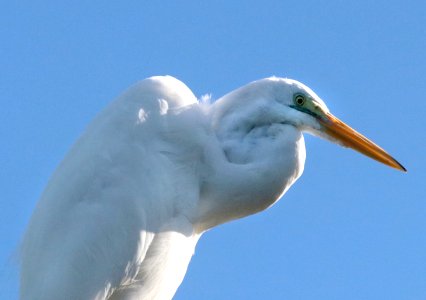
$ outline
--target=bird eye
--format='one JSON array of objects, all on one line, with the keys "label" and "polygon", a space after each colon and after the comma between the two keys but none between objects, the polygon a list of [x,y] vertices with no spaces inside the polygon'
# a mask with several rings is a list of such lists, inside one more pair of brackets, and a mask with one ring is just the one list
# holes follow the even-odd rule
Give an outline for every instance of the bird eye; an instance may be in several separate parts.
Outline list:
[{"label": "bird eye", "polygon": [[305,96],[301,94],[296,94],[294,97],[294,101],[296,105],[301,106],[305,103]]}]

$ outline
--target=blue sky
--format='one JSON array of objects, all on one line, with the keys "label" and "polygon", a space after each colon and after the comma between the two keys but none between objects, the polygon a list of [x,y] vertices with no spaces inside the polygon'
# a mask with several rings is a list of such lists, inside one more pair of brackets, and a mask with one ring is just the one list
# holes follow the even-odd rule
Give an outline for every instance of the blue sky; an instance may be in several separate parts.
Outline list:
[{"label": "blue sky", "polygon": [[325,101],[332,112],[386,149],[410,171],[405,174],[383,166],[354,152],[306,135],[307,157],[304,175],[274,207],[262,213],[215,228],[201,238],[183,283],[174,299],[426,299],[426,200],[425,171],[426,57],[426,6],[423,1],[223,1],[89,1],[73,1],[69,4],[52,1],[11,1],[0,4],[0,96],[1,110],[0,185],[2,192],[0,203],[0,299],[17,299],[17,275],[14,266],[15,250],[32,210],[50,175],[88,123],[102,108],[135,81],[154,75],[171,74],[184,81],[198,97],[209,92],[214,98],[251,81],[272,75],[294,78],[307,84]]}]

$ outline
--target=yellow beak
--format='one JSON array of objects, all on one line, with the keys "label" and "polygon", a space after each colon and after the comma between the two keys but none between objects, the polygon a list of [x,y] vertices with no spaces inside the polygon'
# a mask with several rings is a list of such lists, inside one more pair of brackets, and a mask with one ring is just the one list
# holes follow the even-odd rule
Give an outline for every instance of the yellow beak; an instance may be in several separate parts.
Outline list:
[{"label": "yellow beak", "polygon": [[406,169],[396,160],[391,156],[383,149],[374,143],[364,136],[359,133],[331,114],[327,112],[325,117],[318,119],[324,129],[325,133],[337,140],[345,146],[353,149],[363,154],[384,164],[399,170],[406,172]]}]

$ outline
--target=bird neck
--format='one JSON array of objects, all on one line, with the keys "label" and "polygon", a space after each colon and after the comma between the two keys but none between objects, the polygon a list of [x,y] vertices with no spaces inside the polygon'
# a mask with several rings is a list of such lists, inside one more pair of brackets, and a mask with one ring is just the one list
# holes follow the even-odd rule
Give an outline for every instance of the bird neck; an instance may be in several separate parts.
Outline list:
[{"label": "bird neck", "polygon": [[267,123],[256,105],[251,107],[245,107],[241,110],[228,109],[225,113],[222,109],[220,116],[215,115],[215,109],[222,107],[228,103],[216,103],[212,108],[213,125],[211,143],[206,145],[204,153],[205,172],[202,176],[202,182],[199,205],[194,223],[197,231],[203,231],[220,224],[259,212],[274,204],[287,190],[302,173],[305,159],[305,147],[302,133],[292,125],[280,123],[274,123],[270,117]]}]

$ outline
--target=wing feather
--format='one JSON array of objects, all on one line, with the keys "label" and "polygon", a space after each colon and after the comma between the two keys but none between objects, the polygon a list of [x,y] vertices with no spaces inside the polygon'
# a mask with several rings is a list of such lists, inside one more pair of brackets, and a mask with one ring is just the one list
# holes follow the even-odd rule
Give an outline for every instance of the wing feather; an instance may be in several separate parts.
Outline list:
[{"label": "wing feather", "polygon": [[[187,151],[186,146],[175,147],[179,142],[175,132],[198,127],[190,124],[179,125],[177,115],[197,103],[196,99],[190,90],[181,82],[171,77],[154,77],[140,82],[132,87],[105,109],[89,126],[54,173],[41,197],[30,222],[22,244],[21,257],[21,299],[106,299],[115,291],[140,283],[148,267],[144,262],[149,253],[151,260],[160,252],[161,246],[173,248],[173,241],[188,239],[188,246],[182,248],[192,256],[194,235],[180,215],[183,208],[194,205],[198,197],[196,169],[190,170],[183,168],[189,158],[194,161],[194,157],[181,157]],[[183,225],[186,233],[178,232]]]}]

